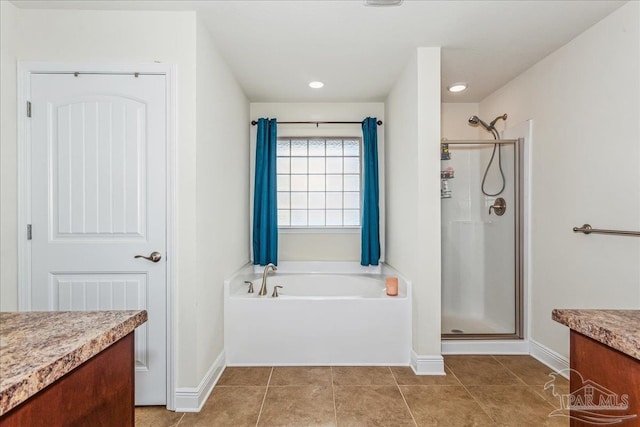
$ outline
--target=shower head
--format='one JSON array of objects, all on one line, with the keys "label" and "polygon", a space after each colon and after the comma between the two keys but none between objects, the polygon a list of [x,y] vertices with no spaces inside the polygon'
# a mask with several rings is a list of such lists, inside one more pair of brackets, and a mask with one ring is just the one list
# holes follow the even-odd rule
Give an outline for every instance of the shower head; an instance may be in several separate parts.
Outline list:
[{"label": "shower head", "polygon": [[479,124],[483,126],[487,131],[491,132],[493,128],[493,124],[489,125],[483,121],[477,116],[473,115],[475,116],[470,117],[468,121],[470,125],[476,126]]}]

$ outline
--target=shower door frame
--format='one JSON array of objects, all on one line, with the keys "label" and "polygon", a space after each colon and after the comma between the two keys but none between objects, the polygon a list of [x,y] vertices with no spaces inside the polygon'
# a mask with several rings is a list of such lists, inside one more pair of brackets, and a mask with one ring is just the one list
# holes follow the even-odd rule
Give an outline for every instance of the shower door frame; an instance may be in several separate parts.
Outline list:
[{"label": "shower door frame", "polygon": [[524,314],[523,310],[524,284],[523,264],[524,260],[524,212],[523,208],[524,180],[522,175],[524,168],[523,158],[524,148],[524,138],[517,139],[483,140],[451,140],[443,139],[440,144],[457,145],[493,145],[498,144],[513,145],[515,158],[514,171],[515,184],[514,189],[515,208],[514,219],[515,224],[514,231],[514,249],[515,263],[514,274],[515,296],[515,333],[475,333],[461,334],[441,333],[441,339],[452,340],[495,340],[500,339],[517,340],[524,339]]}]

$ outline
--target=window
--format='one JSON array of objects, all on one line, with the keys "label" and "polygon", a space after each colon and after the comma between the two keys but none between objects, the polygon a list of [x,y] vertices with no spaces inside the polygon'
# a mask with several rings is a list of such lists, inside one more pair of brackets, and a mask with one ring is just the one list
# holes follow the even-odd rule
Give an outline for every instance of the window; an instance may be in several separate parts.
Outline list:
[{"label": "window", "polygon": [[277,149],[277,168],[278,226],[284,228],[352,228],[360,226],[361,142],[359,138],[316,138],[278,138]]}]

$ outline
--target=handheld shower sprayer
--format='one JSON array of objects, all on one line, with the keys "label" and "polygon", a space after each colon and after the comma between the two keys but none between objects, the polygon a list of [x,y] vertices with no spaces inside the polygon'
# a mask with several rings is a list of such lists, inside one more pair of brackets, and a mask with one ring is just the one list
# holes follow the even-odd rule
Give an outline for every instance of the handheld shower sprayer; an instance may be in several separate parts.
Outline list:
[{"label": "handheld shower sprayer", "polygon": [[489,125],[478,117],[478,116],[473,115],[475,116],[470,117],[468,121],[470,125],[476,126],[479,124],[483,127],[488,131],[491,132],[493,128],[493,124]]},{"label": "handheld shower sprayer", "polygon": [[492,121],[488,124],[475,115],[470,117],[467,122],[471,125],[476,126],[479,124],[486,130],[491,133],[496,140],[500,139],[498,131],[495,129],[495,125],[499,119],[506,120],[507,118],[507,113],[504,114],[497,117]]},{"label": "handheld shower sprayer", "polygon": [[[501,145],[497,143],[494,145],[492,154],[484,174],[481,186],[481,190],[484,195],[492,197],[500,195],[505,190],[506,182],[501,163]],[[496,193],[488,193],[485,189],[485,183],[487,176],[495,156],[497,146],[498,152],[498,166],[502,181],[501,189]],[[486,130],[492,134],[495,140],[499,140],[500,138],[499,132],[495,129],[495,125],[499,119],[506,120],[508,115],[506,113],[497,117],[488,124],[483,121],[476,115],[472,116],[468,119],[468,123],[473,126],[477,126],[479,124]]]}]

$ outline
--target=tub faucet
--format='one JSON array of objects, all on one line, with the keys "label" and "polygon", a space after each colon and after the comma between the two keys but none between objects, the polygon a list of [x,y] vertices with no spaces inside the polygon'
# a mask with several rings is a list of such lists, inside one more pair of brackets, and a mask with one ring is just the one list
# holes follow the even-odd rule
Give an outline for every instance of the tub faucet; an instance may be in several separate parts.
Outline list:
[{"label": "tub faucet", "polygon": [[277,271],[277,267],[274,264],[270,263],[265,266],[265,268],[263,274],[262,284],[260,290],[258,294],[261,296],[263,296],[267,294],[267,279],[268,273],[270,270]]},{"label": "tub faucet", "polygon": [[245,284],[248,284],[248,293],[254,293],[254,289],[253,284],[251,281],[244,281]]}]

